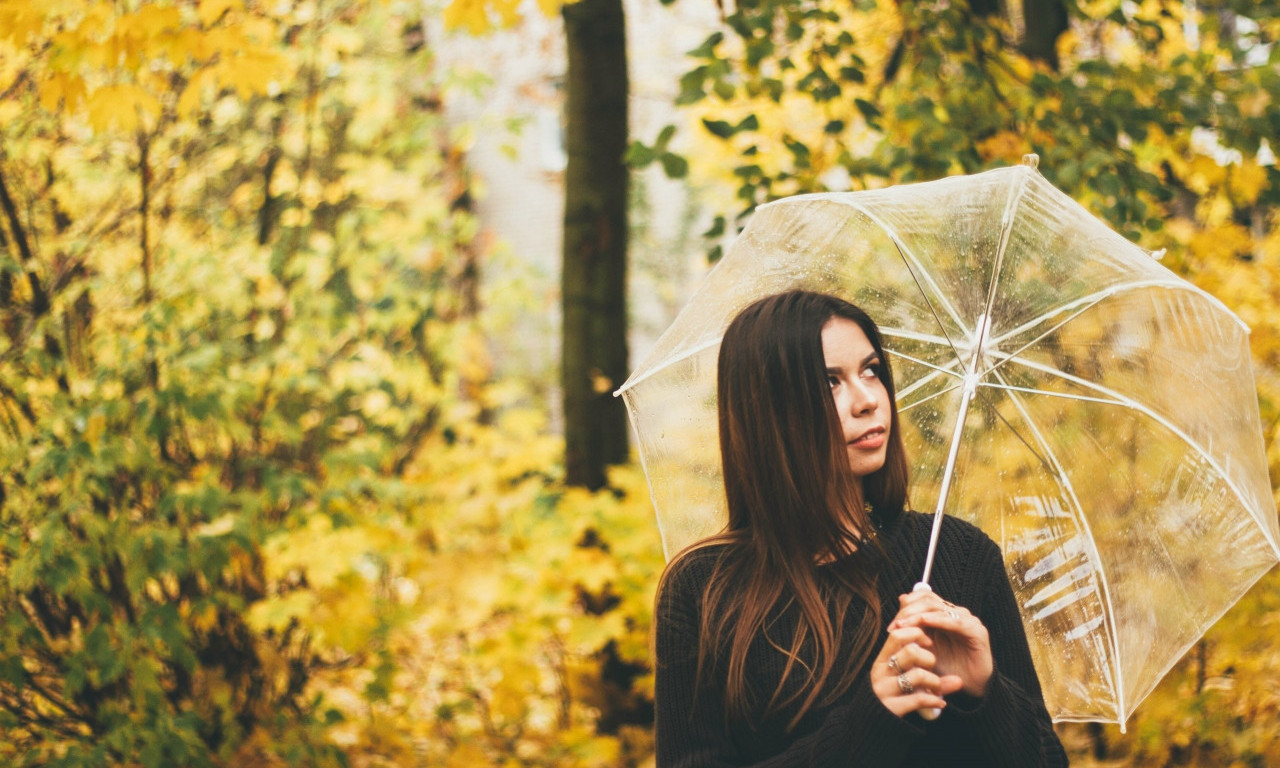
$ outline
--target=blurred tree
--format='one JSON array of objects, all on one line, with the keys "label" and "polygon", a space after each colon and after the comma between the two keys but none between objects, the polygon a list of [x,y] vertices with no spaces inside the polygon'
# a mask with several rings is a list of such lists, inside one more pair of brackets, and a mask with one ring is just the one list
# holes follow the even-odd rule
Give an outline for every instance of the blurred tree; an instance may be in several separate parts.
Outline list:
[{"label": "blurred tree", "polygon": [[564,391],[566,484],[596,489],[605,485],[605,466],[628,461],[627,419],[622,401],[611,394],[628,375],[627,314],[626,290],[629,172],[623,161],[628,139],[628,85],[625,25],[621,0],[581,0],[563,6],[568,52],[566,120],[568,166],[566,170],[562,286],[563,322],[561,383]]},{"label": "blurred tree", "polygon": [[[626,289],[629,173],[623,159],[627,148],[629,83],[627,71],[625,20],[621,0],[580,0],[563,4],[557,0],[545,0],[538,5],[544,13],[560,12],[564,20],[567,45],[565,198],[561,281],[562,323],[561,383],[565,424],[565,480],[568,485],[597,489],[606,485],[605,467],[629,460],[627,416],[622,402],[611,394],[628,376],[627,307]],[[452,0],[444,12],[446,26],[467,28],[473,35],[518,22],[522,10],[513,0]]]},{"label": "blurred tree", "polygon": [[[400,601],[363,586],[383,578],[374,543],[411,502],[400,480],[428,439],[476,419],[487,371],[482,340],[474,323],[475,225],[462,204],[467,183],[438,116],[440,98],[420,42],[420,22],[353,0],[146,2],[0,0],[0,431],[0,761],[10,765],[341,765],[347,761],[323,731],[338,716],[315,695],[316,676],[335,667],[377,667],[380,629],[393,619]],[[341,531],[349,549],[318,548],[296,566],[267,543],[322,526]]]}]

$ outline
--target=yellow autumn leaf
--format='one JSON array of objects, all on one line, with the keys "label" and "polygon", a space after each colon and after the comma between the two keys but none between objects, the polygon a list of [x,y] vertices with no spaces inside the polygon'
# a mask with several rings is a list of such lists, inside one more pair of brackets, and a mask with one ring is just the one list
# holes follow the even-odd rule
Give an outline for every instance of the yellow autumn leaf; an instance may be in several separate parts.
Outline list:
[{"label": "yellow autumn leaf", "polygon": [[349,578],[338,589],[328,590],[319,603],[302,620],[315,631],[320,642],[354,653],[367,646],[379,625],[378,607],[364,588],[364,582],[355,578]]},{"label": "yellow autumn leaf", "polygon": [[1014,131],[1000,131],[977,144],[975,148],[984,160],[1001,159],[1012,164],[1017,163],[1030,149],[1024,138]]},{"label": "yellow autumn leaf", "polygon": [[596,652],[602,648],[611,640],[622,636],[627,632],[626,617],[619,611],[612,611],[600,616],[588,615],[568,617],[565,635],[566,645],[574,652],[588,654]]},{"label": "yellow autumn leaf", "polygon": [[0,39],[8,40],[20,47],[24,45],[29,38],[36,35],[44,28],[45,18],[37,4],[24,0],[19,0],[15,2],[7,2],[0,6]]},{"label": "yellow autumn leaf", "polygon": [[56,112],[60,107],[64,107],[71,112],[76,112],[84,102],[86,93],[86,86],[84,80],[78,75],[66,72],[55,72],[48,78],[39,83],[40,98],[41,106],[49,112]]},{"label": "yellow autumn leaf", "polygon": [[181,27],[181,17],[179,9],[171,6],[151,5],[142,5],[136,12],[118,17],[116,21],[116,34],[136,43],[153,40]]},{"label": "yellow autumn leaf", "polygon": [[[559,13],[561,6],[565,3],[561,0],[537,0],[537,4],[541,12],[548,17],[553,17]],[[575,0],[568,0],[569,3]]]},{"label": "yellow autumn leaf", "polygon": [[492,26],[489,19],[486,0],[452,0],[444,9],[443,15],[446,29],[452,30],[464,27],[470,34],[478,36],[483,35],[490,31]]},{"label": "yellow autumn leaf", "polygon": [[1228,187],[1233,194],[1234,201],[1241,207],[1246,207],[1253,204],[1267,184],[1268,177],[1266,168],[1251,160],[1246,160],[1239,164],[1232,166],[1227,176]]},{"label": "yellow autumn leaf", "polygon": [[203,26],[207,26],[219,20],[228,11],[241,10],[243,6],[243,0],[200,0],[197,9],[197,14]]},{"label": "yellow autumn leaf", "polygon": [[494,9],[500,20],[500,26],[504,27],[508,27],[512,26],[519,21],[519,8],[521,4],[521,0],[493,0]]},{"label": "yellow autumn leaf", "polygon": [[106,131],[117,128],[123,131],[130,131],[141,125],[149,124],[160,112],[161,108],[158,99],[132,84],[108,85],[98,89],[89,97],[87,105],[88,118],[91,126],[97,131]]},{"label": "yellow autumn leaf", "polygon": [[621,755],[621,745],[617,737],[590,735],[574,746],[573,751],[574,760],[572,764],[578,768],[609,768],[617,764]]},{"label": "yellow autumn leaf", "polygon": [[279,631],[289,624],[291,620],[310,616],[316,605],[317,597],[314,593],[307,591],[294,591],[282,597],[273,597],[254,604],[247,612],[246,620],[250,627],[258,631],[274,630]]},{"label": "yellow autumn leaf", "polygon": [[223,87],[234,88],[239,96],[246,99],[258,95],[266,94],[270,83],[284,74],[284,62],[278,54],[257,50],[250,50],[237,55],[221,59],[215,67],[217,82]]},{"label": "yellow autumn leaf", "polygon": [[218,619],[218,613],[217,606],[211,602],[206,604],[203,608],[192,613],[190,619],[192,626],[199,631],[206,632],[212,629],[217,625]]},{"label": "yellow autumn leaf", "polygon": [[1193,254],[1199,258],[1208,261],[1233,259],[1240,254],[1250,252],[1252,245],[1252,239],[1247,230],[1232,221],[1217,227],[1199,232],[1192,237],[1189,245]]},{"label": "yellow autumn leaf", "polygon": [[501,679],[493,686],[491,697],[491,706],[495,714],[512,721],[521,718],[527,710],[527,701],[536,694],[539,675],[537,668],[524,656],[517,657],[507,656],[500,660]]},{"label": "yellow autumn leaf", "polygon": [[564,566],[563,572],[571,577],[574,582],[591,592],[598,592],[617,575],[617,561],[597,548],[576,548]]},{"label": "yellow autumn leaf", "polygon": [[450,751],[444,768],[473,768],[490,764],[490,758],[480,746],[473,742],[463,741]]},{"label": "yellow autumn leaf", "polygon": [[21,103],[13,101],[0,102],[0,125],[8,125],[22,116],[26,110]]},{"label": "yellow autumn leaf", "polygon": [[196,72],[188,81],[178,99],[177,106],[177,113],[180,118],[186,118],[191,116],[202,106],[205,93],[214,80],[214,74],[209,70],[203,69]]},{"label": "yellow autumn leaf", "polygon": [[158,56],[162,54],[177,67],[184,62],[195,62],[203,64],[210,58],[210,47],[207,39],[208,33],[196,28],[187,27],[172,31],[156,42],[155,47]]},{"label": "yellow autumn leaf", "polygon": [[1226,169],[1217,163],[1213,158],[1203,155],[1197,155],[1188,163],[1188,167],[1185,177],[1187,186],[1199,195],[1205,195],[1214,187],[1222,183],[1226,175]]}]

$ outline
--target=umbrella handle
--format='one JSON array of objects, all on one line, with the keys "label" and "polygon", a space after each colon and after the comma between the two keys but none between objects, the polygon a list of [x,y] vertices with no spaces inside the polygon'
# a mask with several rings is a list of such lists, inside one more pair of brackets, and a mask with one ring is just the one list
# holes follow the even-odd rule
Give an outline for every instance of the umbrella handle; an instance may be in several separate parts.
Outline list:
[{"label": "umbrella handle", "polygon": [[[932,721],[937,719],[941,714],[941,709],[929,707],[918,710],[918,715],[927,721]],[[912,592],[933,591],[928,583],[922,581],[915,584],[913,588]]]}]

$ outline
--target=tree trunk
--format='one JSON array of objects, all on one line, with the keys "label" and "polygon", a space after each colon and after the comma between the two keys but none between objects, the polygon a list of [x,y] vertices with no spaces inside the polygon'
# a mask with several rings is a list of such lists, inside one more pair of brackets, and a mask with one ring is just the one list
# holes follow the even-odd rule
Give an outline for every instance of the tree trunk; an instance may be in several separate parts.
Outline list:
[{"label": "tree trunk", "polygon": [[628,459],[626,416],[622,401],[611,393],[625,378],[628,364],[626,286],[628,171],[623,162],[628,133],[628,86],[624,15],[621,0],[581,0],[563,6],[568,48],[567,97],[567,155],[562,276],[562,379],[566,449],[566,483],[596,489],[605,485],[604,467]]},{"label": "tree trunk", "polygon": [[1023,10],[1025,26],[1025,32],[1020,48],[1023,54],[1030,58],[1046,62],[1053,70],[1058,70],[1059,62],[1056,49],[1058,38],[1069,28],[1067,8],[1064,0],[1023,0]]}]

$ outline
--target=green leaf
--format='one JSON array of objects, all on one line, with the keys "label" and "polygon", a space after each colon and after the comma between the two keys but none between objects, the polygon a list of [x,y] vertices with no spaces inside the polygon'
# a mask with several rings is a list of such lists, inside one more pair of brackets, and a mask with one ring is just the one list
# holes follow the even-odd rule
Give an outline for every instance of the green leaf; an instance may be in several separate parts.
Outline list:
[{"label": "green leaf", "polygon": [[673,124],[667,124],[660,132],[652,148],[658,152],[665,151],[669,142],[673,137],[676,131],[676,126]]},{"label": "green leaf", "polygon": [[677,179],[685,177],[688,173],[689,167],[687,160],[682,156],[669,152],[665,152],[659,158],[664,170],[666,176],[672,179]]},{"label": "green leaf", "polygon": [[624,163],[629,167],[637,169],[643,168],[647,166],[656,159],[657,153],[654,148],[649,147],[637,140],[633,140],[630,144],[624,156]]},{"label": "green leaf", "polygon": [[855,98],[855,106],[868,122],[873,122],[877,120],[882,116],[882,112],[877,106],[866,100],[861,98]]},{"label": "green leaf", "polygon": [[808,147],[802,143],[795,140],[788,136],[783,136],[783,143],[793,156],[793,160],[796,167],[801,169],[810,167],[811,153]]},{"label": "green leaf", "polygon": [[715,32],[710,35],[697,47],[687,52],[686,55],[692,58],[714,59],[718,57],[715,50],[724,39],[724,34],[720,32]]},{"label": "green leaf", "polygon": [[707,69],[705,65],[696,68],[684,74],[679,81],[679,94],[675,100],[676,105],[689,105],[702,100],[705,96],[705,82],[707,78]]},{"label": "green leaf", "polygon": [[713,120],[703,119],[702,123],[705,129],[713,135],[723,139],[728,139],[734,134],[735,130],[733,126],[728,122],[723,120]]},{"label": "green leaf", "polygon": [[864,72],[859,68],[850,66],[839,68],[840,77],[844,80],[856,83],[864,83],[866,78]]}]

